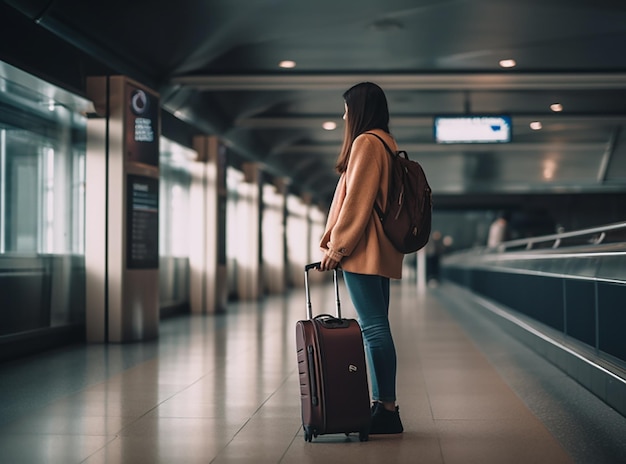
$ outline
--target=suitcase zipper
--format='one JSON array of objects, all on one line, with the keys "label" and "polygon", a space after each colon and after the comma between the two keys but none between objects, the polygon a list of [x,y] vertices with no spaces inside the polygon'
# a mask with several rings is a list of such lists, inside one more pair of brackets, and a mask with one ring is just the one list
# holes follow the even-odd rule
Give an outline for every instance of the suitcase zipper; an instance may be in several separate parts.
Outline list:
[{"label": "suitcase zipper", "polygon": [[309,345],[307,348],[308,356],[309,377],[309,381],[311,397],[311,401],[313,406],[318,406],[319,401],[318,396],[317,389],[317,385],[315,371],[314,353],[313,346]]}]

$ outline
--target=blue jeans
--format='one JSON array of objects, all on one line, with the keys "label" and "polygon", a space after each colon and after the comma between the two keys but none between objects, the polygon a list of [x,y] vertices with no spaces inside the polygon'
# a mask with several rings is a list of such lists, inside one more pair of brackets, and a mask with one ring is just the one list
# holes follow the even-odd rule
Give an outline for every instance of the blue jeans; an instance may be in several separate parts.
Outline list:
[{"label": "blue jeans", "polygon": [[356,310],[363,334],[367,359],[370,371],[370,377],[372,388],[372,399],[376,401],[392,402],[396,400],[396,374],[397,364],[396,353],[388,319],[390,284],[389,278],[373,275],[360,274],[343,271],[344,281]]}]

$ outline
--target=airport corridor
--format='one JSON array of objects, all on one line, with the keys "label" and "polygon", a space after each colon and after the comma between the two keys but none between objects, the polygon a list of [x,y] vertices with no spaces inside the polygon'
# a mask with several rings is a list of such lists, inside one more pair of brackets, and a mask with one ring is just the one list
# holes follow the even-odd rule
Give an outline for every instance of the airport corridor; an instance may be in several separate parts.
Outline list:
[{"label": "airport corridor", "polygon": [[[398,401],[405,431],[402,435],[371,435],[369,442],[359,442],[358,435],[321,435],[308,444],[303,438],[295,344],[295,323],[305,315],[304,289],[295,289],[286,297],[266,297],[262,302],[230,304],[226,314],[211,316],[178,316],[161,321],[159,340],[145,343],[74,346],[0,364],[0,461],[9,464],[288,463],[422,463],[481,463],[626,463],[626,420],[556,368],[502,332],[473,309],[476,304],[468,292],[447,283],[421,292],[406,281],[392,283],[392,324],[398,356]],[[315,313],[334,311],[334,297],[331,283],[312,286],[311,297]],[[340,289],[344,317],[353,317],[354,311],[342,282]]]}]

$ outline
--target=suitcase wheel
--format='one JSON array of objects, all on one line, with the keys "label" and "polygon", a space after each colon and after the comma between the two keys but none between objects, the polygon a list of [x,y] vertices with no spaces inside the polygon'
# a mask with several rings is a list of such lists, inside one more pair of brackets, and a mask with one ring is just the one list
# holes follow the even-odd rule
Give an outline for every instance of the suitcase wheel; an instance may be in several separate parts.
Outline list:
[{"label": "suitcase wheel", "polygon": [[313,436],[317,436],[316,432],[315,434],[312,428],[308,426],[305,426],[304,429],[304,437],[305,441],[310,442],[312,442]]},{"label": "suitcase wheel", "polygon": [[[359,441],[364,442],[364,441],[368,441],[369,437],[369,430],[364,430],[366,431],[359,431]],[[345,436],[349,438],[350,434],[349,432],[345,432]]]}]

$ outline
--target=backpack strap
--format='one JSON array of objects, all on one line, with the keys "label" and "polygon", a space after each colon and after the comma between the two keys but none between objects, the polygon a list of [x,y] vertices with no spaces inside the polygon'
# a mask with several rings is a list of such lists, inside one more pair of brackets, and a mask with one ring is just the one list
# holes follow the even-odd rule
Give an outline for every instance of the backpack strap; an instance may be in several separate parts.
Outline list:
[{"label": "backpack strap", "polygon": [[[373,135],[381,141],[385,148],[388,153],[392,158],[396,156],[396,155],[384,140],[383,138],[376,134],[371,132],[365,132],[365,134]],[[384,222],[384,214],[382,210],[379,205],[375,202],[374,203],[374,208],[377,215],[382,224],[383,220]],[[391,174],[390,172],[390,176],[391,178]]]},{"label": "backpack strap", "polygon": [[376,134],[371,132],[365,132],[365,134],[373,135],[374,136],[380,140],[389,154],[393,157],[394,156],[396,156],[396,153],[393,151],[391,149],[388,145],[384,140],[383,138]]}]

